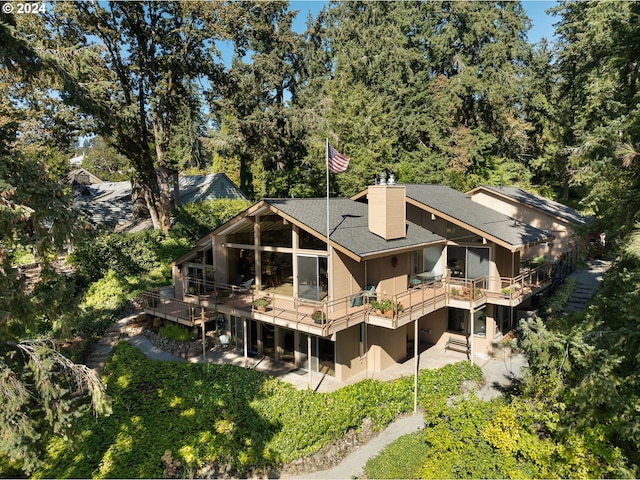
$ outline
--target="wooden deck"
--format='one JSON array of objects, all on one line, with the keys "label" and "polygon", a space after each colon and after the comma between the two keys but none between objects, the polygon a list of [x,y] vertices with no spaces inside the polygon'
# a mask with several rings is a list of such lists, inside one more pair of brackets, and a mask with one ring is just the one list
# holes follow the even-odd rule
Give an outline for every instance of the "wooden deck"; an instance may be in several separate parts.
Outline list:
[{"label": "wooden deck", "polygon": [[[454,279],[444,279],[418,285],[396,295],[378,295],[375,299],[363,294],[356,303],[353,295],[329,301],[314,301],[295,298],[268,291],[257,291],[253,289],[241,292],[231,285],[215,284],[208,290],[213,293],[202,295],[186,295],[184,300],[162,296],[156,292],[144,292],[143,297],[144,309],[146,313],[189,326],[194,326],[214,319],[220,314],[249,318],[318,336],[327,336],[363,322],[387,328],[394,329],[416,320],[423,316],[448,306],[464,309],[477,310],[488,303],[515,307],[527,298],[545,288],[551,283],[550,271],[531,270],[513,278],[482,278],[474,280]],[[255,307],[253,302],[259,298],[266,298],[270,304],[262,311]],[[376,302],[392,306],[386,311],[376,310]],[[509,296],[502,292],[509,288]]]}]

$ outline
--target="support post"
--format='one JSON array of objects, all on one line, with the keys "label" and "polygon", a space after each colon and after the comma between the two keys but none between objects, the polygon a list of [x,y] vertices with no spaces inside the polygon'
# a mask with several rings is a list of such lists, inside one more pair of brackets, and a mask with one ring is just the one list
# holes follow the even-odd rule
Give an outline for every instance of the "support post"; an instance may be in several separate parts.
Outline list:
[{"label": "support post", "polygon": [[470,341],[470,350],[469,359],[472,366],[474,363],[473,359],[474,349],[474,334],[473,330],[474,328],[475,312],[473,308],[471,308],[470,313],[469,329]]},{"label": "support post", "polygon": [[415,367],[414,376],[414,412],[417,412],[418,400],[418,385],[419,363],[419,319],[415,319],[414,345],[414,361]]},{"label": "support post", "polygon": [[308,368],[309,374],[308,385],[310,389],[312,385],[312,363],[313,365],[311,354],[312,350],[311,345],[311,335],[307,334],[307,348]]},{"label": "support post", "polygon": [[244,327],[243,330],[243,350],[245,367],[247,365],[248,351],[248,331],[247,333],[248,327],[248,320],[245,318],[243,318]]},{"label": "support post", "polygon": [[206,363],[206,332],[205,315],[204,308],[201,308],[201,317],[202,339],[202,347],[203,363]]}]

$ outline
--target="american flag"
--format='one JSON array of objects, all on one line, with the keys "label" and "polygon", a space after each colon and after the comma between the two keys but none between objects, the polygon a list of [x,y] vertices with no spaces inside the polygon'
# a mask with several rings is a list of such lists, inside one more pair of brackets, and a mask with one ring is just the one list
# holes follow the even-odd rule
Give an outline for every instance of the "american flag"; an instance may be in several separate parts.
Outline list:
[{"label": "american flag", "polygon": [[343,172],[347,169],[349,162],[350,158],[340,153],[328,143],[328,168],[331,173],[338,173]]}]

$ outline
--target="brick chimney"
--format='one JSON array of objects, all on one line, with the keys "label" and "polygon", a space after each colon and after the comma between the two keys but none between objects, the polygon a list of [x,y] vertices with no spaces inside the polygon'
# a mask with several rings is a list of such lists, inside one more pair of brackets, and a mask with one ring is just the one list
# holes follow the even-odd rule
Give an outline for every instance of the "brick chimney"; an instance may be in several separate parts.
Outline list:
[{"label": "brick chimney", "polygon": [[403,238],[406,236],[406,187],[395,184],[395,180],[391,174],[388,181],[385,173],[381,173],[378,184],[368,186],[368,227],[371,232],[387,240]]}]

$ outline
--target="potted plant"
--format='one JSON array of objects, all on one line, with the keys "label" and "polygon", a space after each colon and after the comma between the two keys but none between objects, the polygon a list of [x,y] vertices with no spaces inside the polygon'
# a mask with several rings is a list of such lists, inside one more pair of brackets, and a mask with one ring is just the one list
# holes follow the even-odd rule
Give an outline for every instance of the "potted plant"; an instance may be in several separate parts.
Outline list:
[{"label": "potted plant", "polygon": [[381,303],[376,300],[371,300],[370,303],[371,307],[375,312],[376,313],[381,314],[382,312],[382,307]]},{"label": "potted plant", "polygon": [[461,294],[460,293],[459,289],[454,287],[455,288],[451,288],[451,296],[456,297],[457,297]]},{"label": "potted plant", "polygon": [[311,317],[316,324],[324,323],[323,322],[325,318],[325,317],[324,313],[320,310],[316,310],[312,313]]},{"label": "potted plant", "polygon": [[258,311],[265,312],[267,307],[271,302],[271,300],[265,297],[261,297],[253,301],[253,307],[257,309]]},{"label": "potted plant", "polygon": [[393,316],[393,309],[394,305],[391,300],[382,300],[384,301],[371,300],[370,304],[377,314],[381,314],[387,316]]},{"label": "potted plant", "polygon": [[511,296],[511,287],[505,287],[501,289],[501,292],[505,298],[510,298]]},{"label": "potted plant", "polygon": [[228,290],[224,290],[216,289],[214,292],[214,294],[216,302],[218,302],[224,299],[229,297],[230,293]]}]

